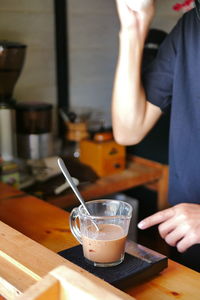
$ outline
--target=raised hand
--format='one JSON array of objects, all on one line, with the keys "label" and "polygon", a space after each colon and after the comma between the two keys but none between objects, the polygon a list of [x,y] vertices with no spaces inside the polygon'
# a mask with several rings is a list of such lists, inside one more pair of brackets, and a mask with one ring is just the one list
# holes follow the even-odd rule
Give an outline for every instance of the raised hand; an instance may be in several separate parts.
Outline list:
[{"label": "raised hand", "polygon": [[131,29],[133,28],[141,31],[143,29],[147,31],[154,15],[155,9],[154,0],[146,0],[144,6],[144,0],[116,0],[117,8],[119,17],[121,24],[121,29]]},{"label": "raised hand", "polygon": [[134,11],[138,11],[138,12],[149,8],[153,3],[155,1],[151,0],[125,0],[126,3],[130,9]]}]

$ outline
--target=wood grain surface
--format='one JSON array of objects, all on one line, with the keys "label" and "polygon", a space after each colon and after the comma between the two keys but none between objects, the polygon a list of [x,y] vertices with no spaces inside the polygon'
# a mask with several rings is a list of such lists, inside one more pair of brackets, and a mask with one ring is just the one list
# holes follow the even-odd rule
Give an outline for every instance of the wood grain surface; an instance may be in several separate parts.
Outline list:
[{"label": "wood grain surface", "polygon": [[[47,248],[56,252],[69,248],[77,244],[70,231],[68,221],[69,213],[57,207],[31,196],[22,194],[18,191],[0,182],[0,190],[4,192],[0,197],[0,220],[18,230],[22,233],[41,244]],[[145,300],[154,299],[158,300],[179,299],[187,300],[192,299],[199,299],[200,289],[199,285],[200,279],[200,274],[173,261],[169,260],[169,266],[160,274],[145,282],[141,282],[139,285],[126,289],[127,293],[133,296],[137,299]],[[20,251],[15,246],[14,240],[13,245],[9,249],[8,255],[16,257],[16,255],[20,256]],[[38,261],[38,255],[37,250],[31,253],[33,257],[32,261],[35,269],[35,262]],[[31,251],[28,243],[24,243],[23,239],[20,240],[27,252],[27,255]],[[46,270],[56,265],[43,266],[41,261],[41,270],[44,266]],[[8,242],[10,243],[14,237],[8,235]],[[9,248],[4,244],[4,250]],[[2,243],[0,243],[0,249],[2,250]],[[45,249],[43,254],[45,257]],[[26,260],[25,256],[22,260]],[[41,272],[42,276],[45,272]],[[63,259],[59,257],[58,260]],[[28,260],[26,263],[29,264]]]},{"label": "wood grain surface", "polygon": [[[118,173],[112,175],[101,177],[90,183],[82,185],[81,184],[79,188],[85,200],[91,200],[128,189],[142,185],[153,184],[152,188],[158,192],[158,205],[159,209],[165,208],[167,204],[167,197],[168,175],[168,166],[150,160],[135,156],[130,156],[127,160],[126,169]],[[78,205],[78,201],[69,188],[64,194],[57,196],[51,196],[47,197],[47,201],[52,204],[62,208],[70,207],[74,205]],[[73,176],[78,177],[79,170],[76,170],[77,174],[73,173]]]}]

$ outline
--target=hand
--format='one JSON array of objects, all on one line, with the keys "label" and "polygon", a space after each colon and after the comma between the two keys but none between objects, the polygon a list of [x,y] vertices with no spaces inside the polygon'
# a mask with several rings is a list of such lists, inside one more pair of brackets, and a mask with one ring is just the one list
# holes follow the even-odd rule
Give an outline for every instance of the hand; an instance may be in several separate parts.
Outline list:
[{"label": "hand", "polygon": [[153,0],[125,0],[125,1],[130,9],[134,11],[139,11],[137,12],[144,10],[144,9],[148,9],[151,4],[152,6]]},{"label": "hand", "polygon": [[155,0],[116,0],[118,12],[121,24],[122,29],[127,28],[135,27],[139,27],[141,22],[143,24],[147,23],[146,24],[147,29],[148,28],[154,14],[155,8],[154,6]]},{"label": "hand", "polygon": [[141,221],[137,226],[141,229],[146,229],[152,226],[159,224],[158,229],[161,236],[170,246],[176,246],[179,252],[184,252],[190,247],[196,244],[200,243],[200,204],[194,204],[182,203],[168,209],[158,212],[151,216]]}]

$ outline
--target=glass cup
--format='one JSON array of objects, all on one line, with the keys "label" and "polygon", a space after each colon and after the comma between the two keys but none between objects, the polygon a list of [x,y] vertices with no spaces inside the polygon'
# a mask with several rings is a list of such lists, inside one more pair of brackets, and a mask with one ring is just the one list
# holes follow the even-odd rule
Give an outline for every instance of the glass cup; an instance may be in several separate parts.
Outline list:
[{"label": "glass cup", "polygon": [[101,199],[103,200],[96,200],[85,203],[90,213],[89,216],[82,205],[73,209],[70,215],[70,228],[72,233],[78,241],[82,244],[83,250],[83,254],[87,262],[94,266],[103,267],[111,267],[119,264],[124,260],[125,244],[129,228],[130,220],[132,216],[132,206],[126,202],[115,200]]}]

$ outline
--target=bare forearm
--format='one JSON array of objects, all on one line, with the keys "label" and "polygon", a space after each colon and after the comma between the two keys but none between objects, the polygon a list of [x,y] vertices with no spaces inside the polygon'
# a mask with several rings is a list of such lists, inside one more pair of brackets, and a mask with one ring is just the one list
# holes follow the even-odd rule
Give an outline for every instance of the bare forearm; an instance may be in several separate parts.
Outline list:
[{"label": "bare forearm", "polygon": [[113,102],[112,106],[113,122],[114,136],[122,142],[127,140],[126,135],[132,138],[130,143],[134,143],[133,129],[137,130],[137,127],[141,128],[141,123],[142,123],[146,108],[146,99],[145,95],[144,90],[141,84],[141,64],[142,56],[143,42],[138,40],[137,33],[132,30],[125,30],[120,32],[120,37],[119,35],[120,43],[119,56],[116,71],[113,92]]},{"label": "bare forearm", "polygon": [[127,145],[138,143],[153,126],[161,114],[160,109],[151,104],[147,101],[144,89],[142,85],[141,76],[141,67],[144,44],[151,20],[153,16],[153,6],[150,8],[152,9],[151,18],[145,11],[139,13],[127,11],[125,6],[120,1],[120,5],[118,2],[119,14],[122,24],[119,39],[119,54],[115,77],[113,90],[112,109],[113,130],[115,138],[119,143]]}]

